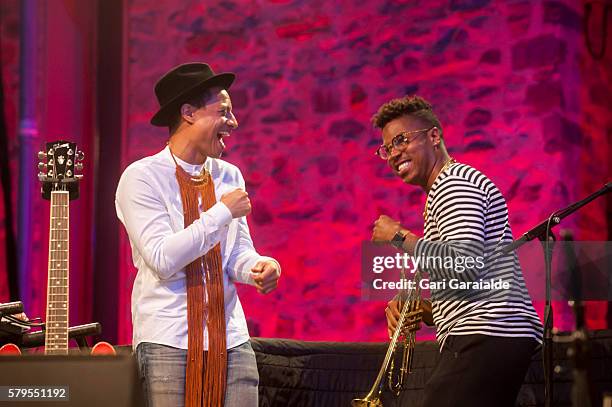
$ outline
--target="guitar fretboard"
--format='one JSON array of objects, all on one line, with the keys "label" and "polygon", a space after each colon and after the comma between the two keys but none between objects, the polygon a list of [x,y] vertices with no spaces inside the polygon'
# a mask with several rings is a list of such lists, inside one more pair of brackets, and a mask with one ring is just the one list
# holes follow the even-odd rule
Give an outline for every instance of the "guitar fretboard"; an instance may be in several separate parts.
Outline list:
[{"label": "guitar fretboard", "polygon": [[69,191],[52,191],[51,196],[49,240],[49,254],[46,323],[45,346],[45,354],[68,354],[68,332],[69,322],[68,318],[69,286]]}]

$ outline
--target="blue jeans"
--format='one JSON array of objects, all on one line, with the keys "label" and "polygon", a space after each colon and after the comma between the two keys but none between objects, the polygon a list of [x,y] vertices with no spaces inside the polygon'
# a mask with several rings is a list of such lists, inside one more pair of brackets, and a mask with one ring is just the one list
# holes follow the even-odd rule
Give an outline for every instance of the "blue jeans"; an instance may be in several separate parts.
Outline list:
[{"label": "blue jeans", "polygon": [[[144,390],[145,398],[149,407],[173,407],[184,406],[185,398],[186,350],[158,344],[145,342],[138,345],[136,352],[141,382]],[[225,407],[258,407],[258,385],[259,379],[255,355],[249,341],[243,344],[228,350],[227,371],[227,384],[225,398]]]}]

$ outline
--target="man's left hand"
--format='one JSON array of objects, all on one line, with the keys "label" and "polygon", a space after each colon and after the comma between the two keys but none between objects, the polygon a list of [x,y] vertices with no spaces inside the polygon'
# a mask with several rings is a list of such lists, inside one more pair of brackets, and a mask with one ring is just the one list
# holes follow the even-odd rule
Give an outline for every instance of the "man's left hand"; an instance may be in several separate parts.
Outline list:
[{"label": "man's left hand", "polygon": [[259,261],[251,270],[258,293],[267,294],[276,289],[278,285],[278,281],[280,277],[280,271],[277,263],[270,260],[263,261]]},{"label": "man's left hand", "polygon": [[375,221],[371,240],[374,242],[390,242],[397,232],[402,229],[400,223],[385,215],[382,215]]}]

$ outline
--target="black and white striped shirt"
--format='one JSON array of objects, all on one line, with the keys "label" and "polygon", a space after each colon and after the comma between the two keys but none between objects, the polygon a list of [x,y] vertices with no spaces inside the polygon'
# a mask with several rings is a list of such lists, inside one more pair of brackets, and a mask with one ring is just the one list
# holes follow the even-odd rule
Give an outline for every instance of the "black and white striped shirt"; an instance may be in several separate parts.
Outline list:
[{"label": "black and white striped shirt", "polygon": [[[439,174],[427,196],[428,213],[425,221],[424,236],[416,243],[414,255],[428,261],[427,266],[420,269],[429,274],[430,282],[446,282],[442,287],[431,290],[433,318],[437,329],[436,337],[442,348],[448,335],[462,335],[479,334],[509,337],[531,337],[541,342],[543,329],[539,318],[533,306],[524,282],[517,254],[501,254],[500,249],[513,240],[505,199],[491,180],[477,170],[465,164],[455,163]],[[509,283],[511,288],[498,290],[474,289],[473,282],[501,280]],[[472,289],[449,288],[452,279],[455,285],[463,283]],[[456,264],[429,260],[436,258],[455,260]],[[465,263],[466,258],[481,259],[480,264],[473,261]],[[460,268],[455,265],[464,262]]]}]

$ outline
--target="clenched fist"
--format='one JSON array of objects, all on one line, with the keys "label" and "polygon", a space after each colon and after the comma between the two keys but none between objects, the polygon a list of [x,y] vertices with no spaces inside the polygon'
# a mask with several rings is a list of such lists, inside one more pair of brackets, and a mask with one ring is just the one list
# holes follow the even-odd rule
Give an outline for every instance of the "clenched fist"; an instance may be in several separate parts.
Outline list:
[{"label": "clenched fist", "polygon": [[405,236],[404,245],[403,243],[402,249],[410,254],[414,254],[414,248],[418,239],[416,235],[404,228],[402,226],[399,222],[385,215],[381,215],[374,223],[371,240],[373,242],[384,242],[382,243],[390,242],[398,231],[404,232]]},{"label": "clenched fist", "polygon": [[276,262],[272,261],[259,261],[251,270],[254,282],[258,292],[262,294],[267,294],[277,288],[280,275],[280,271]]},{"label": "clenched fist", "polygon": [[222,196],[220,201],[226,205],[230,211],[233,218],[237,218],[245,216],[250,213],[251,209],[251,204],[247,192],[241,189],[236,189],[233,191],[222,195]]},{"label": "clenched fist", "polygon": [[371,240],[374,242],[387,242],[391,241],[394,236],[398,231],[402,229],[400,223],[389,217],[385,215],[381,215],[374,223],[374,226]]}]

